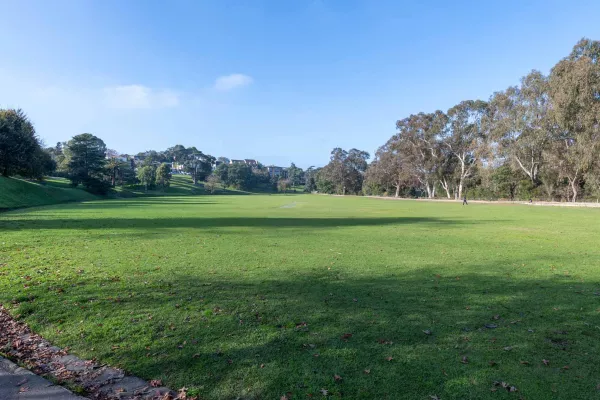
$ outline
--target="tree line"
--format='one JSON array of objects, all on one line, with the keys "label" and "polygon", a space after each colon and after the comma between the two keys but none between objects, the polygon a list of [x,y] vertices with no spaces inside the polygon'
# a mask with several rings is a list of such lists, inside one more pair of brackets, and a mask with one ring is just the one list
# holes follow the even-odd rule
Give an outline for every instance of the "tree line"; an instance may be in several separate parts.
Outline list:
[{"label": "tree line", "polygon": [[80,185],[93,192],[105,193],[111,186],[141,184],[147,189],[168,187],[172,176],[171,163],[192,177],[194,184],[204,180],[206,189],[213,192],[218,185],[246,190],[283,191],[303,185],[306,192],[422,197],[510,199],[580,200],[600,197],[600,42],[582,38],[569,54],[558,62],[547,75],[535,70],[522,78],[519,84],[492,94],[488,100],[464,100],[446,111],[420,112],[396,121],[396,134],[377,150],[371,163],[369,153],[356,149],[333,148],[329,163],[323,167],[303,170],[292,163],[284,175],[275,176],[263,165],[232,164],[225,158],[218,159],[195,148],[177,145],[162,151],[149,151],[136,154],[137,165],[131,159],[123,160],[100,139],[90,134],[82,134],[51,148],[44,148],[27,116],[20,110],[0,110],[0,173],[4,176],[16,175],[38,179],[53,173],[68,177],[75,186]]},{"label": "tree line", "polygon": [[489,198],[567,200],[574,201],[585,198],[599,198],[600,192],[600,42],[582,38],[574,47],[570,54],[555,65],[547,76],[535,70],[522,78],[520,84],[492,94],[488,101],[476,100],[463,101],[445,112],[418,113],[397,121],[397,133],[378,149],[364,176],[363,193],[375,195],[416,196],[460,198],[467,193],[470,197]]},{"label": "tree line", "polygon": [[133,156],[121,155],[115,150],[108,149],[103,140],[89,133],[74,136],[71,140],[57,143],[54,147],[44,147],[27,115],[21,110],[10,110],[0,110],[0,172],[4,177],[15,176],[41,180],[44,176],[54,175],[68,178],[74,187],[81,186],[86,190],[96,194],[107,194],[113,187],[122,186],[141,185],[145,190],[158,189],[164,190],[169,187],[174,172],[187,174],[191,177],[194,186],[203,180],[205,188],[212,193],[220,186],[246,190],[271,191],[286,191],[291,187],[297,186],[303,183],[304,171],[292,163],[285,176],[272,176],[266,167],[259,163],[255,165],[237,164],[229,164],[229,160],[222,157],[218,159],[193,147],[176,145],[163,151],[152,150],[139,153]]}]

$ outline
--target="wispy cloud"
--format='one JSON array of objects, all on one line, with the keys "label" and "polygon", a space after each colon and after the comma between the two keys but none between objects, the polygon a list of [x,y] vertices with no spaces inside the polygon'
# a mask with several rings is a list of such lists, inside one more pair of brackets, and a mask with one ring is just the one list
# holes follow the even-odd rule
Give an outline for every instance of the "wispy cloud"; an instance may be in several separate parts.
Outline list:
[{"label": "wispy cloud", "polygon": [[179,95],[171,90],[157,90],[141,85],[129,85],[109,87],[103,89],[106,105],[112,108],[127,109],[171,108],[179,105]]},{"label": "wispy cloud", "polygon": [[218,90],[223,91],[228,91],[240,87],[246,86],[252,83],[253,81],[252,77],[242,74],[229,74],[231,75],[222,76],[216,79],[214,87]]}]

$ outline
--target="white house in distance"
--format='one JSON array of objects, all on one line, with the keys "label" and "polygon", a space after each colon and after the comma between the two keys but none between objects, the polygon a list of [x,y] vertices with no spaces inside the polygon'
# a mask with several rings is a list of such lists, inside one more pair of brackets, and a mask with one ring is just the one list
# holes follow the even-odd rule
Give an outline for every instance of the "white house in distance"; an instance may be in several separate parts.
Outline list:
[{"label": "white house in distance", "polygon": [[172,162],[171,165],[171,169],[173,173],[175,173],[179,174],[184,172],[185,166],[182,164],[176,162]]},{"label": "white house in distance", "polygon": [[250,159],[239,160],[231,159],[229,163],[230,165],[235,164],[244,164],[248,165],[252,167],[258,166],[258,162],[256,160]]},{"label": "white house in distance", "polygon": [[[215,168],[219,165],[223,163],[228,163],[229,165],[240,164],[244,164],[254,168],[258,166],[259,162],[253,159],[230,159],[223,157],[218,157],[223,160],[216,161]],[[288,168],[271,165],[271,166],[266,167],[268,171],[269,176],[276,178],[287,178],[287,174]]]}]

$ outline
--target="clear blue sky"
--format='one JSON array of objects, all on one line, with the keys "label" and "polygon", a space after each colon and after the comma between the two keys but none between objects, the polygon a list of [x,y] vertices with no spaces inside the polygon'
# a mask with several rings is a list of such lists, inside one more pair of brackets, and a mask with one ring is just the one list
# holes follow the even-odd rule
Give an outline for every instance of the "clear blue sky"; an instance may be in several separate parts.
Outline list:
[{"label": "clear blue sky", "polygon": [[101,137],[109,147],[124,153],[164,149],[175,144],[192,145],[211,155],[255,159],[267,164],[289,165],[292,161],[303,167],[326,164],[332,147],[358,148],[372,153],[394,133],[395,121],[418,111],[446,110],[460,100],[489,97],[491,93],[517,83],[520,77],[535,68],[546,73],[583,36],[600,39],[600,1],[499,1],[297,0],[209,0],[173,1],[0,0],[2,53],[0,60],[0,107],[21,107],[29,114],[41,138],[50,145],[86,131]]}]

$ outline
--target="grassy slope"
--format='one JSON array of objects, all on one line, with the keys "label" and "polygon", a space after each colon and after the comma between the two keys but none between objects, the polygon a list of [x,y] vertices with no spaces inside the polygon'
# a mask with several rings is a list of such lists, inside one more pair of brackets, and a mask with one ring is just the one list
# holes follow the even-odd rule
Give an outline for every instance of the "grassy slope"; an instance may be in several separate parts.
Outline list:
[{"label": "grassy slope", "polygon": [[0,177],[0,209],[37,206],[53,204],[64,202],[91,200],[97,199],[97,197],[79,189],[70,188],[63,182],[58,179],[51,179],[45,184],[34,183],[18,179]]},{"label": "grassy slope", "polygon": [[[0,177],[0,209],[21,208],[78,201],[96,200],[100,198],[87,192],[80,188],[73,188],[67,179],[54,177],[46,179],[43,184],[17,179]],[[130,187],[116,187],[108,197],[126,198],[135,197],[176,196],[202,195],[207,194],[202,183],[193,186],[192,179],[188,176],[174,175],[170,187],[165,190],[153,190],[145,191],[142,186]],[[218,188],[215,194],[250,194],[246,192],[228,189]]]},{"label": "grassy slope", "polygon": [[[58,205],[41,209],[16,211],[0,215],[0,303],[12,304],[12,311],[58,345],[69,346],[79,355],[119,365],[146,378],[160,379],[174,387],[187,386],[206,399],[273,399],[291,391],[294,398],[321,397],[320,389],[327,388],[334,398],[367,399],[429,399],[432,394],[444,399],[524,398],[529,399],[585,399],[598,398],[600,334],[600,246],[600,210],[491,205],[470,205],[316,196],[220,196],[143,198]],[[496,379],[516,386],[520,392],[489,392]],[[353,333],[345,342],[341,337],[346,333]],[[334,373],[344,378],[335,382]]]},{"label": "grassy slope", "polygon": [[[191,177],[184,175],[173,175],[170,186],[167,189],[163,190],[158,189],[146,191],[142,185],[138,185],[131,187],[116,187],[114,190],[116,195],[121,198],[136,197],[161,196],[177,196],[200,195],[208,194],[204,187],[204,183],[199,181],[198,185],[194,185]],[[238,191],[238,190],[218,188],[214,193],[223,195],[230,194],[249,194],[248,192]]]}]

